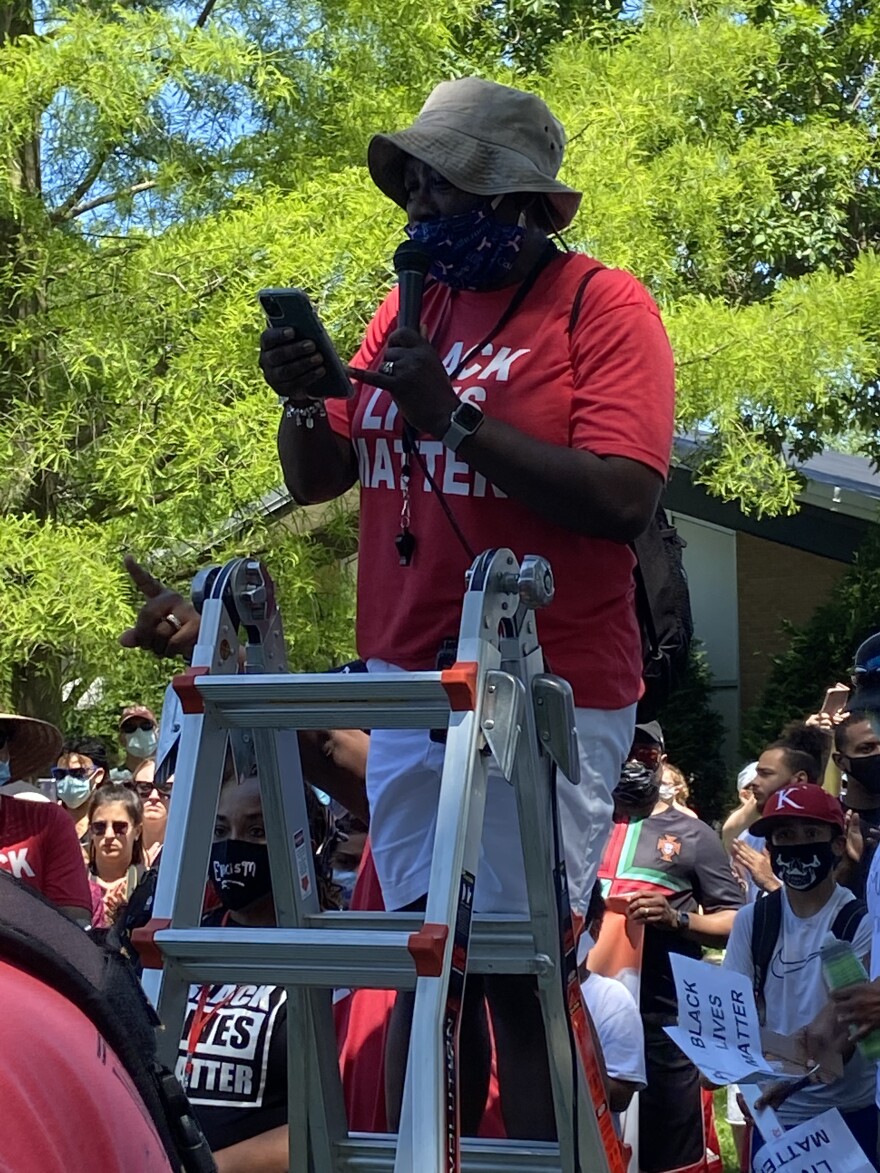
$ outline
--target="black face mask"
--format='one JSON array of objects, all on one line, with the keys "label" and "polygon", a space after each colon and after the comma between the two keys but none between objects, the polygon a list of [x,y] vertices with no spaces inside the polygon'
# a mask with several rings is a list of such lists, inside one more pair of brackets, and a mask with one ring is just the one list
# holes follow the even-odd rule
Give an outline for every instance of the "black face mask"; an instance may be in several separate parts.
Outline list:
[{"label": "black face mask", "polygon": [[271,878],[267,845],[248,842],[236,839],[226,839],[214,843],[211,850],[209,878],[218,898],[226,909],[233,911],[242,910],[271,892]]},{"label": "black face mask", "polygon": [[854,780],[868,792],[874,795],[880,794],[880,754],[874,754],[864,757],[846,757],[847,765],[845,771],[848,777]]},{"label": "black face mask", "polygon": [[783,884],[798,891],[809,891],[816,887],[828,876],[836,861],[831,841],[807,844],[778,846],[768,843],[768,847],[773,872]]},{"label": "black face mask", "polygon": [[616,804],[622,807],[637,810],[656,803],[659,796],[659,773],[638,762],[630,761],[624,765],[617,785],[612,796]]}]

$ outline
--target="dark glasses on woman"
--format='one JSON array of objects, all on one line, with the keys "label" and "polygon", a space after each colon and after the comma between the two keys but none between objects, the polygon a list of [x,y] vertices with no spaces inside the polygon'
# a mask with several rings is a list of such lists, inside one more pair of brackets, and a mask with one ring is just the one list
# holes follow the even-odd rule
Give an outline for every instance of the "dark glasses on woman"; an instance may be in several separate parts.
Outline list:
[{"label": "dark glasses on woman", "polygon": [[134,786],[140,797],[145,799],[149,797],[153,790],[157,791],[159,795],[165,798],[169,797],[171,793],[173,784],[167,783],[145,782],[139,782]]},{"label": "dark glasses on woman", "polygon": [[[96,836],[100,837],[106,835],[108,824],[108,820],[96,820],[91,823],[91,833]],[[111,823],[114,836],[123,836],[128,832],[130,825],[128,821],[114,821]]]}]

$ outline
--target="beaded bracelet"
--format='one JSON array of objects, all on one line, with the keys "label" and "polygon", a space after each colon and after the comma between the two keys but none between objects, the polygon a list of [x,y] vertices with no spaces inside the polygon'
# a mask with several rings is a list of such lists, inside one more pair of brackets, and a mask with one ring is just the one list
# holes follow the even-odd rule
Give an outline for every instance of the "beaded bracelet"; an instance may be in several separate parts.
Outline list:
[{"label": "beaded bracelet", "polygon": [[323,400],[314,400],[304,406],[289,400],[281,400],[286,418],[293,419],[298,427],[304,426],[312,430],[315,418],[325,418],[327,414]]}]

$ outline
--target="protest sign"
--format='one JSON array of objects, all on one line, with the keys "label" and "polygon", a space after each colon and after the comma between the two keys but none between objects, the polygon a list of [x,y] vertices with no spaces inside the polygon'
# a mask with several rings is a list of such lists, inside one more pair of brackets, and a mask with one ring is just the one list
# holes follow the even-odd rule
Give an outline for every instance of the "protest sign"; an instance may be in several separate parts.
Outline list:
[{"label": "protest sign", "polygon": [[781,1138],[768,1141],[755,1155],[752,1162],[753,1173],[872,1173],[874,1167],[860,1148],[836,1109],[832,1109],[789,1130]]},{"label": "protest sign", "polygon": [[751,982],[745,975],[681,955],[671,954],[671,961],[678,1003],[678,1026],[663,1028],[707,1079],[716,1084],[725,1084],[778,1076],[778,1072],[766,1062],[762,1053],[758,1017]]},{"label": "protest sign", "polygon": [[765,1141],[777,1140],[784,1135],[785,1130],[772,1108],[767,1106],[759,1108],[755,1105],[763,1094],[762,1089],[755,1084],[744,1083],[739,1086],[740,1093],[758,1130]]}]

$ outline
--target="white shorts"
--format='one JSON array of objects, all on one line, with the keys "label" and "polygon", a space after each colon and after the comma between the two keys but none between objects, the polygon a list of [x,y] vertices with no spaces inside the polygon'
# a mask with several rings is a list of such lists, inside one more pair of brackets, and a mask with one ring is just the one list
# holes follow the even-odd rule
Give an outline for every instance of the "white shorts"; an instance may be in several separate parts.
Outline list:
[{"label": "white shorts", "polygon": [[[427,893],[445,746],[431,741],[428,730],[376,730],[371,734],[367,771],[367,790],[371,814],[370,837],[373,857],[387,911],[399,910]],[[580,748],[581,780],[579,787],[560,782],[558,794],[572,911],[584,915],[610,828],[613,805],[611,795],[632,742],[636,705],[617,710],[576,709],[576,724]],[[504,914],[529,913],[515,799],[512,786],[490,765],[482,843],[474,906],[477,911]],[[379,660],[369,660],[369,671],[385,672],[402,670]]]}]

